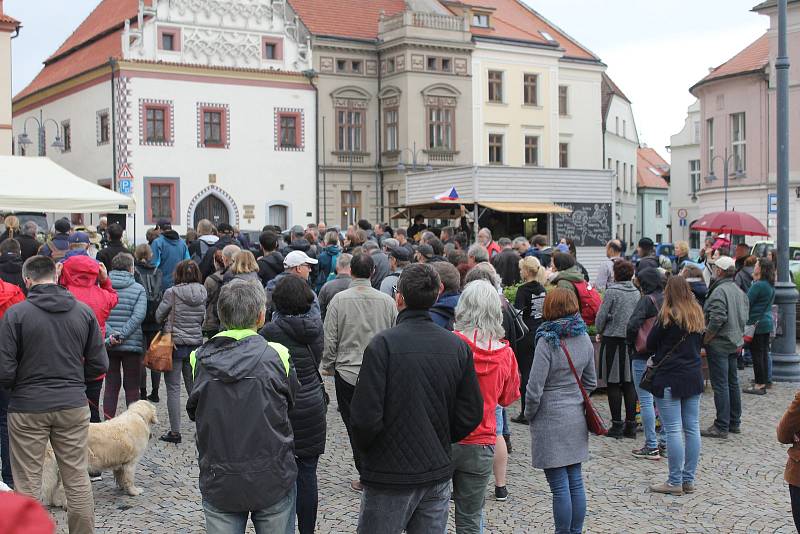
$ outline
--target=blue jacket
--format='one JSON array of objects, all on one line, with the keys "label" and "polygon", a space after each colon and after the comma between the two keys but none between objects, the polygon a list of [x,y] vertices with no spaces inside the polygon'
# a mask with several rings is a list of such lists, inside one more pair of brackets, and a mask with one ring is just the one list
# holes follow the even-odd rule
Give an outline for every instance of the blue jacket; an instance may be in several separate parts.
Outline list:
[{"label": "blue jacket", "polygon": [[147,296],[144,287],[135,281],[133,274],[125,271],[114,270],[109,273],[113,288],[117,292],[118,302],[111,312],[106,322],[106,336],[117,334],[122,338],[123,343],[109,348],[111,350],[138,353],[144,353],[144,340],[141,327],[147,311]]},{"label": "blue jacket", "polygon": [[315,287],[318,294],[322,287],[328,280],[329,274],[334,271],[333,258],[341,254],[342,250],[338,245],[327,245],[319,256],[318,262],[319,273]]},{"label": "blue jacket", "polygon": [[185,243],[174,230],[168,230],[152,242],[153,257],[152,262],[163,274],[162,283],[162,288],[164,291],[173,285],[173,275],[175,268],[181,261],[190,259],[189,249]]},{"label": "blue jacket", "polygon": [[435,304],[430,308],[429,312],[430,316],[434,323],[445,329],[452,331],[455,314],[455,308],[457,305],[460,297],[460,293],[446,293],[441,295]]}]

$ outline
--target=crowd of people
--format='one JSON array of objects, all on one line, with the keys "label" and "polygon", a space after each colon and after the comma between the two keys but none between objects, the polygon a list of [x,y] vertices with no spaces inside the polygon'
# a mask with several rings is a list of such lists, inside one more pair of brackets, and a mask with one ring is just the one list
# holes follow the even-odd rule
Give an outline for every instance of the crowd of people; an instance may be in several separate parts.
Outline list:
[{"label": "crowd of people", "polygon": [[[38,497],[45,446],[49,440],[59,464],[67,499],[70,533],[93,532],[92,481],[103,474],[86,472],[86,442],[89,423],[115,418],[121,389],[127,406],[141,398],[160,403],[160,373],[144,366],[145,355],[157,332],[170,332],[174,346],[171,370],[164,372],[169,427],[159,440],[181,444],[182,411],[194,422],[206,529],[214,533],[243,532],[249,518],[260,532],[315,532],[319,498],[317,467],[326,447],[326,416],[330,399],[323,376],[332,376],[337,408],[347,431],[357,477],[348,485],[361,495],[359,533],[445,532],[452,498],[457,533],[482,533],[486,488],[493,480],[495,500],[508,500],[506,464],[512,448],[511,423],[529,426],[533,468],[542,469],[552,492],[555,532],[582,533],[587,505],[581,466],[589,459],[589,430],[582,388],[591,391],[604,382],[612,420],[607,436],[634,439],[642,429],[645,441],[631,452],[637,458],[669,461],[666,481],[654,481],[649,490],[677,496],[694,492],[702,437],[722,439],[741,432],[741,397],[737,371],[752,358],[754,381],[743,392],[763,396],[771,386],[770,341],[774,333],[774,264],[769,258],[751,258],[738,246],[734,257],[712,239],[696,261],[689,260],[687,244],[678,242],[676,260],[656,256],[652,240],[640,240],[635,263],[624,257],[622,244],[612,239],[594,278],[578,261],[576,247],[569,238],[552,245],[545,236],[494,239],[489,228],[481,228],[473,244],[461,227],[428,228],[420,217],[407,229],[361,221],[345,230],[314,224],[287,229],[266,226],[254,244],[230,225],[203,220],[184,238],[164,219],[147,233],[147,242],[129,249],[119,224],[106,225],[100,248],[63,218],[43,244],[36,241],[37,228],[8,218],[0,247],[0,438],[3,481],[21,493]],[[707,360],[717,413],[712,427],[699,430],[699,399],[704,388],[703,359]],[[800,477],[786,475],[800,505]],[[520,411],[511,418],[507,409],[519,399]],[[182,402],[181,381],[189,400]]]}]

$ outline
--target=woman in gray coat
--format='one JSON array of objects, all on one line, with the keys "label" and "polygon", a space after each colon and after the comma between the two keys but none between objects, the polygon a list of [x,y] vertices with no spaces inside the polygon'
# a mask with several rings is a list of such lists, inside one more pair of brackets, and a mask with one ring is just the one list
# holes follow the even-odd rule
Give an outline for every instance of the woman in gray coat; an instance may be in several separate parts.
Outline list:
[{"label": "woman in gray coat", "polygon": [[[629,348],[626,341],[626,330],[627,324],[641,296],[639,289],[631,282],[635,268],[632,263],[624,260],[617,260],[613,266],[614,282],[609,285],[605,292],[603,302],[596,317],[597,339],[601,342],[598,374],[601,380],[606,380],[610,411],[612,416],[612,426],[607,436],[618,439],[623,437],[636,438],[636,426],[635,417],[637,396],[633,382]],[[624,425],[621,414],[623,396],[626,415]]]},{"label": "woman in gray coat", "polygon": [[147,312],[147,299],[144,287],[134,280],[134,257],[128,253],[118,253],[111,261],[112,270],[108,275],[118,296],[118,303],[111,311],[106,323],[106,342],[109,361],[109,368],[105,380],[103,407],[106,419],[114,417],[116,413],[120,387],[124,385],[126,407],[140,398],[139,388],[141,361],[144,350],[144,341],[141,326]]},{"label": "woman in gray coat", "polygon": [[180,384],[182,375],[187,394],[192,393],[193,377],[189,355],[203,343],[202,325],[204,320],[207,294],[198,265],[193,260],[184,260],[177,265],[173,276],[175,285],[165,291],[163,299],[156,312],[156,321],[165,324],[165,331],[171,332],[174,345],[172,370],[165,373],[165,380],[167,387],[167,404],[170,423],[170,431],[160,437],[160,440],[176,444],[181,442],[180,426],[181,422]]},{"label": "woman in gray coat", "polygon": [[563,288],[557,288],[548,293],[544,303],[543,315],[545,322],[538,328],[535,355],[526,393],[526,414],[530,422],[532,461],[533,466],[544,470],[553,495],[553,511],[556,534],[582,533],[586,507],[586,500],[580,465],[588,459],[588,431],[584,414],[583,397],[561,345],[566,346],[576,370],[585,388],[590,391],[595,388],[594,349],[586,330],[586,326],[580,315],[578,302],[573,291]]}]

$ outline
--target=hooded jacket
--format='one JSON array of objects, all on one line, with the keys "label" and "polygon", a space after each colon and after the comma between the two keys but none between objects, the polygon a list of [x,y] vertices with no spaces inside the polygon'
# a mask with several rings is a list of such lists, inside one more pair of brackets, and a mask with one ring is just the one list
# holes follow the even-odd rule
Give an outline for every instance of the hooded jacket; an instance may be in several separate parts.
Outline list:
[{"label": "hooded jacket", "polygon": [[25,300],[25,295],[19,287],[15,285],[4,281],[0,281],[0,317],[2,317],[9,308],[14,305]]},{"label": "hooded jacket", "polygon": [[227,269],[217,271],[206,278],[204,284],[207,293],[206,308],[202,329],[205,332],[210,332],[214,333],[218,332],[220,328],[220,324],[217,307],[219,297],[219,293],[224,283],[224,279]]},{"label": "hooded jacket", "polygon": [[563,271],[559,271],[551,281],[551,283],[557,287],[569,289],[573,291],[578,298],[577,288],[576,290],[574,283],[584,282],[585,280],[582,270],[576,265]]},{"label": "hooded jacket", "polygon": [[438,299],[434,305],[430,308],[429,312],[430,316],[434,323],[448,330],[452,331],[455,317],[455,308],[457,305],[460,297],[460,293],[443,293]]},{"label": "hooded jacket", "polygon": [[94,312],[63,287],[55,284],[38,284],[31,288],[25,301],[10,308],[0,322],[0,385],[11,390],[9,412],[42,413],[87,406],[85,382],[104,374],[109,366],[103,338]]},{"label": "hooded jacket", "polygon": [[299,385],[294,370],[290,365],[288,351],[280,345],[273,347],[253,330],[222,331],[192,354],[190,358],[194,373],[194,385],[186,406],[188,417],[196,423],[196,440],[200,473],[199,484],[203,499],[219,510],[230,513],[260,510],[270,507],[285,497],[295,484],[297,472],[293,445],[294,437],[289,417]]},{"label": "hooded jacket", "polygon": [[705,345],[715,353],[728,355],[734,353],[742,343],[742,339],[749,312],[749,303],[747,295],[740,290],[734,282],[733,278],[725,277],[714,281],[711,285],[704,307],[704,312],[706,320],[706,335],[712,338]]},{"label": "hooded jacket", "polygon": [[230,234],[224,232],[218,239],[215,244],[208,249],[199,264],[200,271],[204,279],[211,275],[215,270],[214,255],[217,250],[221,251],[228,245],[232,244],[241,247],[241,243]]},{"label": "hooded jacket", "polygon": [[[273,309],[272,302],[272,294],[277,284],[283,277],[290,276],[296,276],[288,271],[283,271],[283,272],[268,282],[268,283],[265,287],[267,298],[267,318],[268,320],[280,314]],[[314,301],[312,304],[311,314],[315,314],[321,317],[320,306],[316,293],[314,293]]]},{"label": "hooded jacket", "polygon": [[97,261],[86,255],[72,255],[63,262],[60,283],[80,301],[89,306],[94,312],[102,334],[105,339],[107,320],[113,307],[118,304],[118,297],[112,286],[112,282],[108,277],[98,286],[98,278],[100,269]]},{"label": "hooded jacket", "polygon": [[134,275],[126,271],[115,270],[109,273],[112,285],[118,296],[118,304],[112,309],[107,322],[107,336],[118,335],[123,342],[110,348],[115,351],[128,352],[140,354],[144,352],[144,340],[141,325],[145,318],[147,310],[147,297],[144,287],[135,281]]},{"label": "hooded jacket", "polygon": [[[634,346],[640,329],[646,320],[657,315],[664,300],[663,290],[665,283],[665,279],[658,268],[647,268],[637,274],[637,279],[643,294],[640,298],[627,324],[626,331],[626,343],[632,347]],[[632,348],[631,353],[633,359],[647,359],[651,354],[646,351],[642,353],[636,353]]]},{"label": "hooded jacket", "polygon": [[183,241],[175,230],[170,229],[162,233],[152,244],[153,256],[152,263],[163,273],[162,284],[162,288],[165,290],[173,285],[173,275],[175,268],[181,261],[190,259],[190,255],[186,243]]},{"label": "hooded jacket", "polygon": [[129,249],[120,241],[109,241],[107,246],[98,252],[96,259],[105,265],[108,272],[111,272],[113,258],[120,253],[130,253]]},{"label": "hooded jacket", "polygon": [[281,344],[289,350],[290,362],[297,376],[300,385],[296,395],[294,407],[288,412],[294,435],[294,455],[300,458],[315,457],[324,453],[326,440],[326,413],[327,409],[324,396],[324,386],[318,370],[323,350],[323,326],[320,317],[306,315],[280,316],[274,321],[265,325],[259,333],[269,342]]},{"label": "hooded jacket", "polygon": [[21,256],[14,254],[9,253],[0,255],[0,279],[8,283],[18,286],[23,292],[27,291],[22,274],[22,268],[24,261]]},{"label": "hooded jacket", "polygon": [[457,336],[467,343],[472,352],[475,370],[483,399],[483,419],[476,429],[459,443],[469,445],[494,445],[497,439],[496,430],[497,421],[495,413],[497,405],[507,407],[520,397],[520,374],[514,353],[507,342],[498,339],[496,348],[486,349],[479,347],[469,338],[460,332],[454,332]]},{"label": "hooded jacket", "polygon": [[641,293],[630,280],[622,283],[611,283],[605,292],[602,304],[597,314],[595,325],[598,333],[604,336],[626,338],[626,330],[628,322],[640,299]]},{"label": "hooded jacket", "polygon": [[650,268],[658,269],[662,265],[660,265],[658,257],[655,254],[642,257],[636,265],[635,272],[638,278],[639,273],[644,270]]},{"label": "hooded jacket", "polygon": [[261,280],[262,285],[266,287],[267,284],[281,273],[284,272],[284,264],[283,266],[284,256],[277,250],[259,257],[257,261],[259,268],[258,275]]},{"label": "hooded jacket", "polygon": [[[156,312],[156,321],[165,324],[165,330],[172,333],[174,345],[200,346],[203,342],[203,336],[202,327],[205,316],[205,304],[207,296],[205,287],[199,283],[191,283],[187,284],[179,284],[166,290],[163,299]],[[174,314],[170,312],[174,305]]]},{"label": "hooded jacket", "polygon": [[209,249],[213,248],[219,240],[219,237],[215,235],[202,235],[188,246],[190,257],[199,263],[201,263]]},{"label": "hooded jacket", "polygon": [[735,284],[744,292],[747,293],[753,284],[754,267],[746,266],[740,269],[736,274],[734,280]]},{"label": "hooded jacket", "polygon": [[35,237],[25,234],[20,234],[14,237],[20,244],[21,251],[20,255],[24,261],[37,254],[41,245]]},{"label": "hooded jacket", "polygon": [[318,259],[319,261],[318,265],[319,273],[316,282],[316,290],[318,294],[322,287],[326,283],[331,272],[335,272],[335,267],[333,264],[333,258],[342,253],[342,249],[337,245],[327,245],[320,254]]},{"label": "hooded jacket", "polygon": [[701,307],[704,305],[708,291],[708,288],[704,280],[701,276],[700,278],[687,278],[687,282],[689,285],[691,290]]}]

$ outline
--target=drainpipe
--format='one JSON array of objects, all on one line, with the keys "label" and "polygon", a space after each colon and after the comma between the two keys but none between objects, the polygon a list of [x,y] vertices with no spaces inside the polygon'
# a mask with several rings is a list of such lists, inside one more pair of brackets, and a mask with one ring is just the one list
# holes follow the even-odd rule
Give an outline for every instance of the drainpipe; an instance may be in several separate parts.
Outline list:
[{"label": "drainpipe", "polygon": [[377,51],[377,84],[378,106],[378,117],[376,123],[376,150],[377,154],[376,161],[376,196],[377,200],[376,207],[376,224],[382,223],[384,216],[383,202],[384,194],[384,173],[382,165],[382,101],[380,97],[382,86],[381,55],[381,51]]},{"label": "drainpipe", "polygon": [[309,83],[313,88],[315,93],[315,110],[314,114],[315,118],[315,140],[314,144],[315,150],[316,188],[315,211],[317,222],[320,222],[320,182],[319,175],[320,171],[319,154],[319,137],[320,133],[319,120],[319,89],[314,83],[314,79],[317,74],[313,69],[303,71],[303,75],[308,79]]},{"label": "drainpipe", "polygon": [[113,191],[117,191],[117,186],[116,179],[117,173],[116,162],[116,108],[115,104],[116,100],[115,89],[115,68],[118,64],[114,58],[109,58],[109,64],[111,71],[110,83],[111,95],[111,132],[112,154],[112,173],[111,182]]}]

